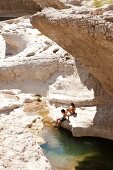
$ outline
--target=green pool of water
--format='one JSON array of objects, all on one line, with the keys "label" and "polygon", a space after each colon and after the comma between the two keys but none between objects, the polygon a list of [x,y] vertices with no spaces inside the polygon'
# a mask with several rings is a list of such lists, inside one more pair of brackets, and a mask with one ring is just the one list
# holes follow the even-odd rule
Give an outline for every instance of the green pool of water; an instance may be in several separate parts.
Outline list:
[{"label": "green pool of water", "polygon": [[98,138],[91,138],[87,137],[83,138],[77,138],[73,137],[71,133],[68,131],[61,128],[57,129],[53,128],[53,130],[47,127],[43,130],[42,137],[45,139],[46,143],[40,146],[43,148],[43,149],[47,158],[48,158],[54,170],[113,170],[113,141],[106,140]]}]

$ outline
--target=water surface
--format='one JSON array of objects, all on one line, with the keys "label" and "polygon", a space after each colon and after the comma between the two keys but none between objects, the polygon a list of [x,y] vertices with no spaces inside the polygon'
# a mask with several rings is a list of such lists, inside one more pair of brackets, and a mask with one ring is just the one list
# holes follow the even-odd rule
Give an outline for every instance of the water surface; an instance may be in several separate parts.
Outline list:
[{"label": "water surface", "polygon": [[43,149],[47,158],[48,158],[53,167],[54,170],[113,170],[113,142],[109,140],[106,140],[98,138],[92,138],[88,137],[78,138],[73,137],[71,133],[68,131],[61,128],[57,129],[53,127],[54,128],[45,127],[41,136],[45,139],[46,143],[40,146],[43,148]]}]

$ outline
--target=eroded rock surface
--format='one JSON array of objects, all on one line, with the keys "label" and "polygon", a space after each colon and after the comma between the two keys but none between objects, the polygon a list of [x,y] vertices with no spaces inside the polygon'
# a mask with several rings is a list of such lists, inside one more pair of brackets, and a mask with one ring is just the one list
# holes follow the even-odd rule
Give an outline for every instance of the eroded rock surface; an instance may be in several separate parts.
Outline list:
[{"label": "eroded rock surface", "polygon": [[40,10],[41,10],[41,8],[37,3],[35,0],[10,0],[12,1],[6,0],[1,0],[0,3],[0,17],[3,18],[1,17],[6,18],[4,17],[8,18],[7,17],[11,18],[12,16],[12,18],[21,16],[25,15],[32,14]]},{"label": "eroded rock surface", "polygon": [[81,1],[79,0],[53,0],[55,1],[49,0],[42,0],[44,1],[40,0],[10,0],[12,1],[6,0],[1,0],[0,3],[0,19],[5,18],[5,19],[9,18],[13,17],[12,18],[21,16],[26,15],[33,14],[37,12],[37,11],[41,11],[42,8],[47,7],[51,7],[49,6],[59,9],[65,8],[69,8],[69,6],[70,4],[79,5],[81,4]]},{"label": "eroded rock surface", "polygon": [[[94,24],[97,20],[95,18],[101,17],[95,15],[102,13],[104,21],[109,18],[109,11],[107,7],[101,9],[91,11],[85,6],[78,7],[76,6],[72,8],[72,5],[81,5],[81,1],[68,0],[42,1],[38,0],[36,5],[36,1],[32,2],[21,1],[20,6],[15,6],[14,10],[18,10],[23,3],[23,10],[29,10],[34,9],[31,11],[40,10],[44,7],[50,6],[61,9],[64,8],[69,8],[64,10],[45,9],[39,16],[38,26],[40,30],[52,38],[64,48],[78,58],[86,67],[86,68],[78,61],[54,42],[45,36],[39,31],[33,28],[30,22],[29,18],[25,17],[0,23],[1,32],[0,41],[1,48],[0,51],[0,118],[0,169],[7,170],[11,169],[34,170],[32,169],[45,170],[43,169],[50,170],[51,167],[48,161],[44,156],[39,144],[44,142],[39,133],[43,126],[42,117],[36,114],[36,112],[42,114],[45,103],[41,105],[38,97],[44,95],[48,101],[49,111],[49,116],[54,120],[62,115],[60,113],[61,108],[66,108],[72,102],[76,103],[77,111],[77,117],[70,116],[70,122],[65,121],[62,125],[65,128],[72,131],[73,136],[95,136],[113,139],[113,116],[112,112],[113,108],[112,104],[113,102],[112,98],[107,92],[112,93],[111,89],[108,89],[111,78],[107,80],[108,69],[104,67],[103,63],[107,63],[107,59],[100,64],[101,58],[97,59],[94,52],[98,49],[91,47],[96,44],[96,38],[99,34],[98,40],[102,40],[107,47],[102,52],[102,54],[106,51],[106,55],[111,46],[107,46],[107,34],[108,30],[106,29],[105,39],[103,40],[103,34],[98,33],[97,35],[92,27],[91,17],[94,15]],[[102,83],[99,74],[101,71],[101,67],[106,70],[105,80],[107,79],[103,88],[99,81]],[[37,28],[37,16],[34,16],[32,21]],[[95,70],[95,64],[99,78],[89,70]],[[44,114],[48,115],[48,110],[45,109]],[[10,4],[10,7],[13,12],[13,5]],[[111,38],[109,44],[113,45]],[[88,33],[88,28],[92,28],[93,32],[89,29]],[[71,34],[74,29],[76,33]],[[91,55],[91,54],[95,56],[94,60]],[[44,14],[48,18],[44,19]],[[100,28],[100,23],[96,25]],[[92,58],[88,59],[88,54]],[[46,32],[45,28],[41,28],[46,25]],[[80,18],[85,16],[84,15],[85,14],[86,18]],[[89,41],[85,41],[87,37]],[[33,92],[36,94],[34,98]],[[0,2],[3,6],[3,1]],[[87,44],[90,47],[87,49]],[[49,30],[51,33],[47,34]],[[80,40],[82,44],[80,47]],[[97,52],[98,57],[100,53]],[[111,49],[109,56],[112,52]],[[69,14],[66,14],[68,10]],[[51,11],[54,14],[50,14]],[[81,23],[83,20],[83,26]],[[84,29],[84,23],[86,24]],[[100,45],[103,48],[103,44]],[[89,25],[87,29],[87,24]],[[87,67],[89,71],[86,70]],[[84,55],[82,60],[83,53]]]},{"label": "eroded rock surface", "polygon": [[[86,107],[82,109],[77,109],[78,115],[75,119],[70,119],[70,123],[64,123],[62,126],[72,131],[74,136],[96,136],[108,138],[113,140],[112,125],[112,117],[113,89],[112,87],[113,81],[111,76],[113,71],[112,68],[113,62],[112,58],[113,54],[112,47],[112,32],[113,34],[112,26],[113,28],[112,19],[112,12],[109,10],[112,9],[112,5],[107,5],[103,7],[98,9],[89,8],[85,6],[78,7],[74,6],[70,7],[72,8],[59,10],[51,8],[47,8],[40,12],[36,14],[31,18],[31,22],[35,28],[39,29],[42,33],[46,35],[56,42],[71,54],[85,66],[86,70],[83,70],[80,65],[77,68],[79,77],[82,83],[88,88],[93,89],[94,95],[94,100],[87,100],[89,98],[89,94],[87,99],[83,99],[84,102],[81,103],[79,99],[84,98],[84,89],[80,90],[80,86],[73,83],[68,82],[68,80],[63,78],[57,79],[57,82],[52,86],[52,90],[54,89],[56,94],[58,93],[58,95],[53,95],[52,93],[52,97],[53,102],[57,101],[65,104],[65,102],[69,103],[68,100],[75,102],[77,107],[84,106]],[[73,95],[69,98],[67,100],[65,94],[71,93],[64,82],[66,82],[70,88],[73,92]],[[53,112],[50,114],[54,119],[54,114],[55,110],[53,108]],[[87,79],[83,78],[87,76],[86,69],[89,73]],[[91,104],[93,104],[91,108],[87,107]],[[94,83],[94,86],[92,86],[92,79]],[[79,98],[79,95],[81,91],[81,98]],[[76,97],[73,100],[74,93]],[[77,89],[73,89],[73,84],[74,86]],[[88,80],[88,84],[84,83]],[[77,77],[76,77],[76,81],[78,84]],[[59,96],[58,90],[61,94]]]},{"label": "eroded rock surface", "polygon": [[[50,39],[46,37],[39,31],[33,28],[29,19],[24,17],[0,23],[1,31],[1,41],[2,47],[0,59],[0,96],[1,105],[0,109],[1,123],[1,139],[2,143],[1,148],[1,162],[0,166],[5,169],[5,168],[10,169],[10,167],[25,169],[32,169],[34,168],[51,169],[51,166],[43,155],[43,153],[38,144],[44,140],[38,137],[38,132],[43,126],[40,116],[30,114],[26,115],[25,111],[30,110],[29,103],[30,102],[34,112],[37,112],[37,103],[30,93],[35,93],[37,96],[44,95],[50,103],[60,107],[57,108],[50,105],[50,116],[56,121],[57,116],[61,116],[60,113],[61,105],[66,108],[72,101],[77,105],[77,118],[70,117],[70,123],[65,122],[62,126],[72,131],[73,136],[98,136],[113,139],[112,126],[113,115],[112,112],[112,99],[105,91],[99,82],[85,69],[83,65],[68,53]],[[9,145],[10,141],[14,143],[14,145]],[[23,108],[24,105],[28,108]],[[32,158],[29,156],[33,155]],[[7,138],[7,141],[4,139]]]},{"label": "eroded rock surface", "polygon": [[43,0],[43,2],[40,0],[38,0],[37,3],[40,4],[40,5],[42,8],[47,7],[51,7],[49,6],[56,8],[63,9],[61,8],[66,8],[71,7],[68,5],[79,5],[77,6],[81,5],[82,0],[81,2],[81,0],[53,0],[55,1],[51,0]]},{"label": "eroded rock surface", "polygon": [[[38,134],[43,127],[42,118],[34,113],[30,114],[28,114],[23,111],[23,107],[24,103],[25,102],[29,99],[30,102],[37,99],[30,94],[27,94],[21,93],[21,91],[15,89],[13,90],[4,90],[0,91],[0,100],[2,100],[1,104],[0,105],[0,169],[3,170],[8,169],[6,170],[12,169],[10,170],[17,169],[28,170],[38,169],[43,170],[41,169],[46,169],[50,170],[52,168],[51,167],[47,159],[44,157],[43,152],[39,145],[40,143],[44,143],[42,139]],[[17,102],[18,104],[18,108],[15,108],[14,103],[15,101],[15,106]],[[3,102],[7,106],[3,107]]]},{"label": "eroded rock surface", "polygon": [[[73,7],[69,9],[59,10],[47,8],[40,13],[37,14],[32,17],[31,21],[34,27],[38,28],[42,33],[48,36],[56,42],[66,50],[78,59],[86,68],[91,74],[93,74],[96,79],[100,82],[107,92],[111,95],[113,95],[113,88],[112,86],[113,82],[112,76],[113,69],[112,71],[113,59],[112,61],[113,53],[112,48],[113,26],[112,22],[106,22],[112,20],[112,12],[111,12],[108,17],[108,12],[110,8],[105,8],[105,9],[101,15],[98,15],[94,14],[95,9],[92,14],[91,10],[90,8],[88,12],[88,8],[81,6],[83,7]],[[111,7],[112,9],[112,4]]]}]

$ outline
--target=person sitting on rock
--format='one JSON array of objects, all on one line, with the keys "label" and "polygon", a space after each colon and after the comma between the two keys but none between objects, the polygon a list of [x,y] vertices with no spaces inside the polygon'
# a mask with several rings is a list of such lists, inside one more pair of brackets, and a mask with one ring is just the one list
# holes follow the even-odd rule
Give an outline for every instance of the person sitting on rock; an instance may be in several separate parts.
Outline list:
[{"label": "person sitting on rock", "polygon": [[76,117],[77,115],[76,111],[75,113],[76,109],[74,102],[73,104],[72,102],[69,108],[67,108],[66,112],[67,112],[71,113],[68,115],[68,119],[69,121],[69,116],[73,116]]},{"label": "person sitting on rock", "polygon": [[59,127],[63,121],[68,120],[66,119],[67,113],[63,108],[61,111],[61,112],[63,115],[64,116],[56,120],[56,122],[55,126],[58,126]]}]

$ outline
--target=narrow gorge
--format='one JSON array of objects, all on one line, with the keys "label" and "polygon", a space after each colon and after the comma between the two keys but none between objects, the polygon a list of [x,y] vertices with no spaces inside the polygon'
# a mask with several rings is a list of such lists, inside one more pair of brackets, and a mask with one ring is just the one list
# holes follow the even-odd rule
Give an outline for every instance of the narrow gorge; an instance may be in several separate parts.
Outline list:
[{"label": "narrow gorge", "polygon": [[[113,54],[113,22],[113,4],[107,4],[107,1],[102,1],[98,0],[98,4],[91,0],[33,0],[1,0],[0,3],[0,68],[0,146],[0,170],[55,170],[89,170],[96,170],[100,169],[105,170],[112,170],[112,154],[110,154],[110,146],[112,152],[113,128],[113,80],[112,76]],[[66,109],[72,101],[76,106],[77,117],[70,116],[69,121],[65,121],[60,125],[64,128],[58,129],[53,128],[56,119],[62,116],[60,112],[62,108]],[[96,5],[101,5],[99,8],[95,8]],[[70,141],[67,140],[69,135]],[[89,165],[86,167],[87,161]],[[106,158],[106,164],[104,163]],[[83,166],[81,165],[83,160]]]}]

